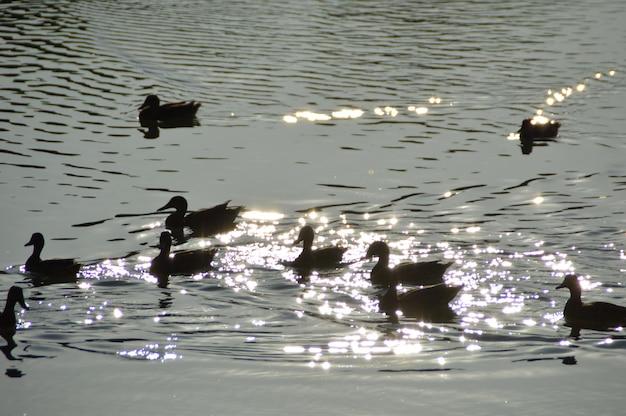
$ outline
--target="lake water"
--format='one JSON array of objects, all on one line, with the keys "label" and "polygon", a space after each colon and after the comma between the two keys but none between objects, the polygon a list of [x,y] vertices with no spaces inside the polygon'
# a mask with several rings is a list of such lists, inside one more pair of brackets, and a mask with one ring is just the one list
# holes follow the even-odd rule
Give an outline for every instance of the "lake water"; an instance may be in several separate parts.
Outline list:
[{"label": "lake water", "polygon": [[[0,6],[0,184],[3,236],[0,240],[2,306],[10,285],[22,286],[31,309],[18,313],[17,347],[3,361],[8,374],[0,380],[1,414],[408,414],[481,414],[614,413],[622,408],[626,342],[624,333],[583,330],[580,339],[571,339],[561,314],[569,293],[554,290],[567,272],[586,276],[585,297],[626,305],[625,200],[626,5],[615,1],[498,1],[394,2],[297,0],[290,2],[209,1],[3,2]],[[382,238],[390,244],[393,264],[409,259],[454,259],[445,281],[465,286],[452,305],[459,318],[450,324],[425,324],[406,318],[392,326],[376,308],[377,291],[367,280],[373,263],[361,260],[369,243]],[[164,289],[147,272],[166,214],[154,212],[175,194],[185,195],[192,211],[228,200],[247,208],[234,232],[212,238],[192,238],[178,248],[218,247],[213,270],[193,276],[173,276]],[[340,244],[348,248],[345,268],[315,272],[306,279],[280,264],[300,253],[293,240],[305,222],[318,229],[316,245]],[[22,267],[31,250],[24,245],[36,230],[47,238],[42,258],[75,257],[84,264],[77,282],[35,287]],[[147,130],[137,121],[137,108],[151,92],[168,101],[192,99],[202,102],[196,126]],[[522,120],[539,112],[562,123],[558,139],[538,143],[525,155],[515,134]]]}]

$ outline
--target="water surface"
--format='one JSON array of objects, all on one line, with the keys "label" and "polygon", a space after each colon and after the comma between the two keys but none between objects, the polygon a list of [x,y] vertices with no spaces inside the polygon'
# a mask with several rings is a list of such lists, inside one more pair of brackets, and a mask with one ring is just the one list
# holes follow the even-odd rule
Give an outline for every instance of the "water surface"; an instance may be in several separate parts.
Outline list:
[{"label": "water surface", "polygon": [[[404,414],[421,408],[447,414],[469,409],[543,414],[555,408],[575,414],[591,409],[608,412],[620,405],[623,332],[584,331],[578,340],[569,338],[561,314],[568,293],[554,290],[566,272],[586,276],[586,297],[624,304],[624,135],[623,131],[625,8],[617,2],[396,2],[210,2],[83,2],[13,2],[1,4],[0,186],[4,232],[0,243],[4,272],[0,284],[3,294],[14,284],[24,287],[31,309],[22,313],[13,356],[4,366],[23,377],[1,379],[2,405],[9,412],[59,414],[91,406],[90,414],[134,413],[331,413]],[[459,318],[448,324],[423,324],[407,318],[392,326],[377,309],[376,292],[367,279],[373,263],[361,260],[369,243],[382,238],[390,243],[393,264],[409,259],[455,260],[445,280],[465,287],[452,306]],[[147,271],[166,217],[155,211],[176,193],[186,196],[192,210],[227,201],[248,207],[234,232],[212,238],[191,238],[178,248],[218,247],[213,270],[193,276],[174,276],[163,289]],[[44,258],[73,256],[85,264],[76,283],[35,287],[21,267],[31,251],[23,246],[35,230],[47,236]],[[292,242],[305,222],[317,227],[317,245],[341,244],[348,248],[345,267],[301,276],[280,263],[299,254]],[[167,101],[194,99],[202,102],[196,125],[148,131],[137,122],[137,108],[150,92]],[[558,139],[538,143],[525,155],[515,134],[522,120],[539,111],[563,124]]]}]

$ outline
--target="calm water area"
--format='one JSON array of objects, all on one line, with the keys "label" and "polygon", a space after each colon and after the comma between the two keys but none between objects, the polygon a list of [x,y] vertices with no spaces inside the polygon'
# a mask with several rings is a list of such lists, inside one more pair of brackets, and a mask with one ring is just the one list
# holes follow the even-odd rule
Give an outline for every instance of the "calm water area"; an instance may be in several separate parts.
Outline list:
[{"label": "calm water area", "polygon": [[[623,331],[583,330],[578,340],[570,337],[561,312],[570,294],[555,289],[567,272],[584,276],[584,298],[626,305],[626,132],[623,113],[626,101],[626,3],[619,1],[220,1],[83,1],[0,2],[0,304],[13,284],[23,288],[30,310],[16,310],[19,323],[13,350],[0,356],[0,415],[10,415],[385,414],[616,414],[623,410],[626,337]],[[451,304],[458,318],[449,323],[424,323],[407,317],[392,325],[376,306],[379,290],[368,281],[373,261],[362,259],[370,242],[388,241],[393,265],[406,260],[454,260],[444,279],[464,288]],[[212,270],[190,276],[172,276],[164,288],[148,272],[167,213],[155,211],[175,195],[184,195],[191,211],[227,201],[247,207],[232,233],[186,240],[175,249],[218,248]],[[24,246],[34,231],[47,238],[42,258],[73,257],[83,264],[77,282],[37,286],[22,268],[32,249]],[[346,246],[345,267],[316,271],[305,278],[280,262],[294,259],[302,248],[292,243],[304,223],[317,229],[315,244]],[[193,99],[202,103],[195,123],[181,127],[142,128],[136,110],[148,94],[158,94],[164,102]],[[539,113],[562,123],[558,137],[523,149],[516,133],[523,119]]]}]

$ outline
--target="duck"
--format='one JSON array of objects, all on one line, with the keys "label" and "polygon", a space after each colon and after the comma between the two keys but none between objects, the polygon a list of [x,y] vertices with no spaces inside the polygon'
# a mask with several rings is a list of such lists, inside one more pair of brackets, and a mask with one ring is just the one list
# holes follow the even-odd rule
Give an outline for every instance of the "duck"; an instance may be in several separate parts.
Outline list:
[{"label": "duck", "polygon": [[443,263],[438,260],[422,262],[407,262],[399,264],[392,269],[389,268],[389,259],[390,251],[388,245],[383,241],[377,241],[370,244],[366,254],[365,259],[370,259],[373,257],[378,257],[378,261],[371,271],[370,278],[373,285],[388,285],[389,274],[399,283],[415,285],[432,285],[439,284],[444,282],[443,277],[447,269],[455,262],[447,262]]},{"label": "duck", "polygon": [[42,260],[40,256],[44,246],[45,242],[43,235],[38,232],[34,232],[28,242],[24,246],[33,246],[33,253],[27,260],[25,264],[25,270],[35,274],[38,279],[41,279],[41,284],[60,282],[69,282],[76,279],[76,275],[82,265],[71,258],[53,259]]},{"label": "duck", "polygon": [[606,302],[597,301],[584,303],[581,298],[582,290],[578,276],[571,274],[565,276],[563,282],[555,289],[567,288],[570,292],[570,298],[566,303],[564,309],[565,325],[572,327],[572,333],[577,335],[581,328],[600,330],[607,330],[619,327],[626,326],[626,307]]},{"label": "duck", "polygon": [[170,229],[181,228],[186,226],[192,229],[196,233],[205,236],[217,234],[230,231],[235,228],[234,222],[243,208],[242,206],[228,206],[230,201],[211,207],[187,213],[188,204],[186,199],[181,196],[175,196],[170,199],[168,203],[156,211],[162,211],[173,207],[176,210],[166,218],[165,223],[166,228]]},{"label": "duck", "polygon": [[177,251],[170,255],[172,243],[172,237],[169,231],[163,231],[160,235],[158,248],[160,248],[160,252],[152,261],[149,270],[150,274],[159,278],[165,279],[171,275],[189,275],[209,270],[212,262],[217,251],[215,248],[207,248],[196,250],[183,250]]},{"label": "duck", "polygon": [[329,246],[316,249],[312,249],[315,233],[313,229],[310,225],[305,225],[300,230],[298,236],[294,242],[296,244],[303,243],[303,249],[299,256],[294,260],[286,264],[297,269],[333,268],[339,266],[342,260],[344,254],[347,250],[346,248],[337,246]]},{"label": "duck", "polygon": [[14,310],[16,304],[19,303],[22,308],[28,310],[28,306],[25,301],[22,288],[13,285],[8,292],[7,299],[4,310],[0,316],[0,335],[6,340],[8,345],[11,346],[15,345],[13,338],[16,332],[17,321]]},{"label": "duck", "polygon": [[520,128],[518,131],[522,140],[541,139],[546,139],[558,137],[558,130],[561,126],[561,123],[557,121],[551,120],[544,116],[536,116],[532,118],[524,119]]},{"label": "duck", "polygon": [[182,102],[168,103],[161,105],[159,97],[156,95],[152,94],[147,96],[144,102],[139,108],[140,111],[139,116],[140,121],[167,121],[194,118],[201,104],[201,103],[194,101],[186,101]]},{"label": "duck", "polygon": [[458,295],[462,288],[461,286],[449,286],[443,283],[410,290],[404,293],[398,294],[397,287],[398,282],[395,278],[388,275],[389,279],[386,292],[379,298],[379,310],[387,315],[393,324],[398,324],[398,310],[402,316],[418,319],[427,322],[436,322],[441,323],[453,321],[456,315],[448,304]]}]

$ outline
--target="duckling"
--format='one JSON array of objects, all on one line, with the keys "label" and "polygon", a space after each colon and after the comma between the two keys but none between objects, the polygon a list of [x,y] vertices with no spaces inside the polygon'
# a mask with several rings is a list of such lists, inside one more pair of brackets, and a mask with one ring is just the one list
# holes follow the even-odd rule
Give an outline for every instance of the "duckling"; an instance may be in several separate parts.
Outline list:
[{"label": "duckling", "polygon": [[72,259],[67,258],[61,259],[55,259],[41,260],[40,256],[45,243],[43,235],[38,232],[32,234],[31,238],[24,246],[33,246],[33,253],[27,260],[25,264],[25,270],[37,275],[36,277],[41,280],[40,284],[45,284],[61,282],[68,282],[76,280],[76,276],[81,266],[81,264]]},{"label": "duckling", "polygon": [[557,137],[559,128],[561,127],[561,123],[547,118],[543,116],[536,116],[531,119],[524,119],[518,132],[522,140],[552,138]]},{"label": "duckling", "polygon": [[157,210],[160,211],[170,208],[175,208],[176,211],[168,216],[165,221],[165,224],[168,229],[181,228],[185,226],[189,227],[196,233],[202,236],[206,236],[230,231],[235,228],[234,222],[243,208],[242,206],[227,207],[230,201],[215,206],[211,208],[207,208],[187,213],[188,204],[186,199],[181,196],[173,196],[167,204]]},{"label": "duckling", "polygon": [[415,263],[407,262],[399,264],[392,269],[389,268],[389,255],[390,253],[388,245],[382,241],[377,241],[369,245],[365,258],[369,259],[373,257],[378,257],[378,263],[373,267],[370,277],[373,285],[384,285],[388,284],[386,275],[390,273],[396,281],[404,284],[421,285],[431,285],[443,283],[443,275],[454,262],[441,263],[438,261],[419,262]]},{"label": "duckling", "polygon": [[153,120],[162,121],[169,121],[177,119],[186,119],[193,118],[196,114],[201,103],[195,101],[191,101],[168,103],[161,105],[159,97],[153,94],[147,96],[144,102],[139,108],[140,111],[139,116],[140,121],[149,121]]},{"label": "duckling", "polygon": [[626,326],[626,307],[621,306],[605,302],[593,302],[583,303],[581,298],[582,290],[578,277],[571,274],[565,276],[564,280],[556,289],[568,288],[570,292],[570,297],[564,308],[564,314],[566,325],[573,328],[573,333],[577,333],[574,330],[582,328],[600,330],[606,330],[617,327]]},{"label": "duckling", "polygon": [[183,275],[187,275],[205,271],[211,268],[211,263],[217,251],[215,248],[206,248],[198,250],[183,250],[175,252],[170,256],[172,241],[171,234],[167,231],[163,231],[160,236],[160,244],[159,242],[160,253],[152,260],[149,272],[158,278],[166,278],[171,275],[179,274]]},{"label": "duckling", "polygon": [[8,346],[14,346],[15,344],[13,337],[16,332],[16,326],[17,322],[14,310],[16,304],[19,303],[22,308],[28,310],[28,306],[25,302],[22,288],[13,285],[8,292],[7,299],[4,310],[0,316],[0,334],[7,342]]},{"label": "duckling", "polygon": [[299,269],[330,268],[339,266],[342,260],[343,255],[347,249],[342,247],[330,246],[320,248],[313,250],[312,247],[315,233],[311,226],[306,225],[300,229],[299,234],[293,244],[303,243],[303,249],[300,255],[294,260],[290,262],[286,262],[287,265]]},{"label": "duckling", "polygon": [[449,303],[455,298],[462,288],[459,286],[448,286],[444,284],[438,284],[408,291],[398,295],[397,288],[398,281],[388,275],[389,279],[388,289],[380,299],[379,304],[379,310],[387,315],[392,323],[398,324],[398,311],[400,311],[402,316],[418,319],[429,322],[450,322],[457,316],[450,307]]}]

